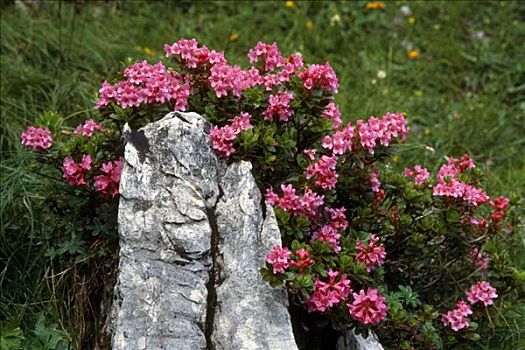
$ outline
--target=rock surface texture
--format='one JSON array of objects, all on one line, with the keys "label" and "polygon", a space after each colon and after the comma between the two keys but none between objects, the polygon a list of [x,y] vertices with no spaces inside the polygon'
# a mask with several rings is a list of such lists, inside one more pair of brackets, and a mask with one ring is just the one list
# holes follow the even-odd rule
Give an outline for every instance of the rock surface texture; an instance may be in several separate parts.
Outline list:
[{"label": "rock surface texture", "polygon": [[379,342],[376,335],[374,333],[370,332],[367,338],[364,338],[363,336],[355,334],[354,330],[350,330],[345,332],[339,339],[337,345],[336,350],[385,350]]},{"label": "rock surface texture", "polygon": [[119,276],[116,288],[113,333],[113,349],[175,349],[296,349],[285,294],[266,285],[260,277],[259,269],[264,265],[264,253],[275,244],[280,244],[280,236],[273,210],[269,207],[265,216],[260,205],[261,197],[250,171],[251,165],[245,162],[232,164],[228,167],[215,156],[205,131],[208,126],[202,117],[194,113],[171,113],[162,119],[143,128],[137,132],[126,130],[125,164],[121,177],[119,217],[120,253]]},{"label": "rock surface texture", "polygon": [[[125,164],[121,175],[119,215],[120,255],[118,282],[116,286],[113,314],[113,350],[195,349],[220,350],[252,349],[285,350],[297,349],[287,308],[287,297],[284,291],[271,288],[262,280],[259,270],[264,264],[265,254],[273,245],[282,243],[273,208],[261,208],[261,195],[251,174],[251,164],[246,162],[235,163],[228,166],[217,158],[210,145],[206,131],[210,127],[202,117],[194,113],[170,113],[162,119],[137,131],[126,129]],[[351,331],[340,339],[337,350],[383,349],[373,344],[373,340],[354,337]],[[362,345],[369,341],[372,346]]]}]

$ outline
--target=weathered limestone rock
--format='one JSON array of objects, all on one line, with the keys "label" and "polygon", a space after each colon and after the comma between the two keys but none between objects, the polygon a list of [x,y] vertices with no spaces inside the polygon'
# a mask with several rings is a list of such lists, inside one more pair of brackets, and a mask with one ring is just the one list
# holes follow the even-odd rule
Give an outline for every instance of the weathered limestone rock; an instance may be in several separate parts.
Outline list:
[{"label": "weathered limestone rock", "polygon": [[113,349],[214,349],[296,349],[284,292],[271,289],[260,279],[259,269],[264,263],[264,253],[274,244],[280,244],[280,237],[273,211],[270,207],[264,221],[260,204],[260,194],[250,173],[250,164],[242,162],[227,167],[215,157],[205,132],[206,122],[195,113],[171,113],[159,121],[149,125],[137,132],[126,131],[125,165],[121,177],[119,217],[120,251],[119,277],[115,295],[117,299],[114,320]]},{"label": "weathered limestone rock", "polygon": [[205,328],[208,292],[207,286],[212,260],[210,255],[212,230],[206,212],[214,206],[219,193],[218,178],[223,166],[209,149],[208,140],[202,129],[204,122],[197,114],[186,114],[182,119],[170,114],[158,122],[147,126],[138,132],[126,131],[127,142],[125,153],[126,164],[123,169],[120,188],[121,196],[119,208],[120,258],[117,294],[121,301],[116,321],[113,342],[113,349],[202,349],[206,347]]},{"label": "weathered limestone rock", "polygon": [[372,332],[370,332],[367,338],[356,334],[354,330],[350,330],[345,332],[339,339],[335,350],[384,350],[382,346],[379,342],[376,335]]},{"label": "weathered limestone rock", "polygon": [[251,163],[241,162],[230,165],[220,183],[223,194],[219,200],[216,212],[218,229],[220,237],[218,266],[220,273],[217,289],[217,308],[214,320],[214,331],[212,339],[217,349],[297,349],[292,331],[288,310],[283,306],[287,300],[282,290],[273,289],[262,280],[259,270],[264,264],[266,252],[281,241],[276,219],[272,208],[268,207],[265,221],[261,207],[261,196],[251,172]]}]

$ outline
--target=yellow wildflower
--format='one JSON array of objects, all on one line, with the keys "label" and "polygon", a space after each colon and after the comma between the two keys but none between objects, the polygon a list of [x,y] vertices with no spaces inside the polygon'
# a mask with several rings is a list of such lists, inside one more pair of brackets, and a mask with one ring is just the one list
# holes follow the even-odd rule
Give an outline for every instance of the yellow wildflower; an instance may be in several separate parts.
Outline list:
[{"label": "yellow wildflower", "polygon": [[410,25],[411,23],[411,25],[415,24],[416,20],[416,18],[414,17],[409,17],[407,20]]},{"label": "yellow wildflower", "polygon": [[143,52],[147,55],[151,57],[155,56],[155,51],[154,51],[151,49],[147,47],[144,47],[143,50]]},{"label": "yellow wildflower", "polygon": [[239,34],[235,32],[234,32],[230,35],[229,40],[229,41],[233,42],[238,40],[239,38]]},{"label": "yellow wildflower", "polygon": [[400,158],[400,157],[399,155],[396,155],[392,156],[392,161],[397,162],[399,162]]},{"label": "yellow wildflower", "polygon": [[368,2],[366,6],[368,10],[369,9],[381,9],[385,8],[385,4],[383,2],[379,1],[371,1],[373,2]]},{"label": "yellow wildflower", "polygon": [[408,59],[409,58],[415,60],[420,58],[421,53],[417,50],[411,50],[407,52]]},{"label": "yellow wildflower", "polygon": [[440,24],[434,24],[433,27],[433,29],[437,31],[440,30]]},{"label": "yellow wildflower", "polygon": [[314,22],[312,20],[308,20],[306,24],[306,28],[308,29],[312,29],[314,26]]},{"label": "yellow wildflower", "polygon": [[286,1],[285,4],[287,8],[292,8],[296,6],[295,2],[293,1]]}]

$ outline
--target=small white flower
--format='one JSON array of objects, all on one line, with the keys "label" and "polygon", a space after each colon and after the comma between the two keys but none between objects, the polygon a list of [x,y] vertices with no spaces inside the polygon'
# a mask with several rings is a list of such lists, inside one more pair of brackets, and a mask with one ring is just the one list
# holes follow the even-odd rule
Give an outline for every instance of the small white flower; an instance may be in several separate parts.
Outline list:
[{"label": "small white flower", "polygon": [[341,18],[339,14],[337,14],[333,15],[330,19],[330,24],[331,26],[335,26],[337,24],[341,22]]},{"label": "small white flower", "polygon": [[412,15],[412,12],[409,6],[408,5],[404,5],[400,7],[400,13],[404,16],[406,17]]},{"label": "small white flower", "polygon": [[377,74],[377,78],[380,79],[385,79],[387,75],[385,71],[383,70],[378,70]]}]

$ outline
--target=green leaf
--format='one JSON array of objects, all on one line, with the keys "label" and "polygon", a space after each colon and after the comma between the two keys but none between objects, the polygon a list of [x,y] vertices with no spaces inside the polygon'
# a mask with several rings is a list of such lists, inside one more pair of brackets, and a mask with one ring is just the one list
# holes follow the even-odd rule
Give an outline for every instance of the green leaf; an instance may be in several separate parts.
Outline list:
[{"label": "green leaf", "polygon": [[16,321],[10,321],[0,324],[0,350],[17,350],[22,348],[22,342],[24,338],[23,334]]}]

